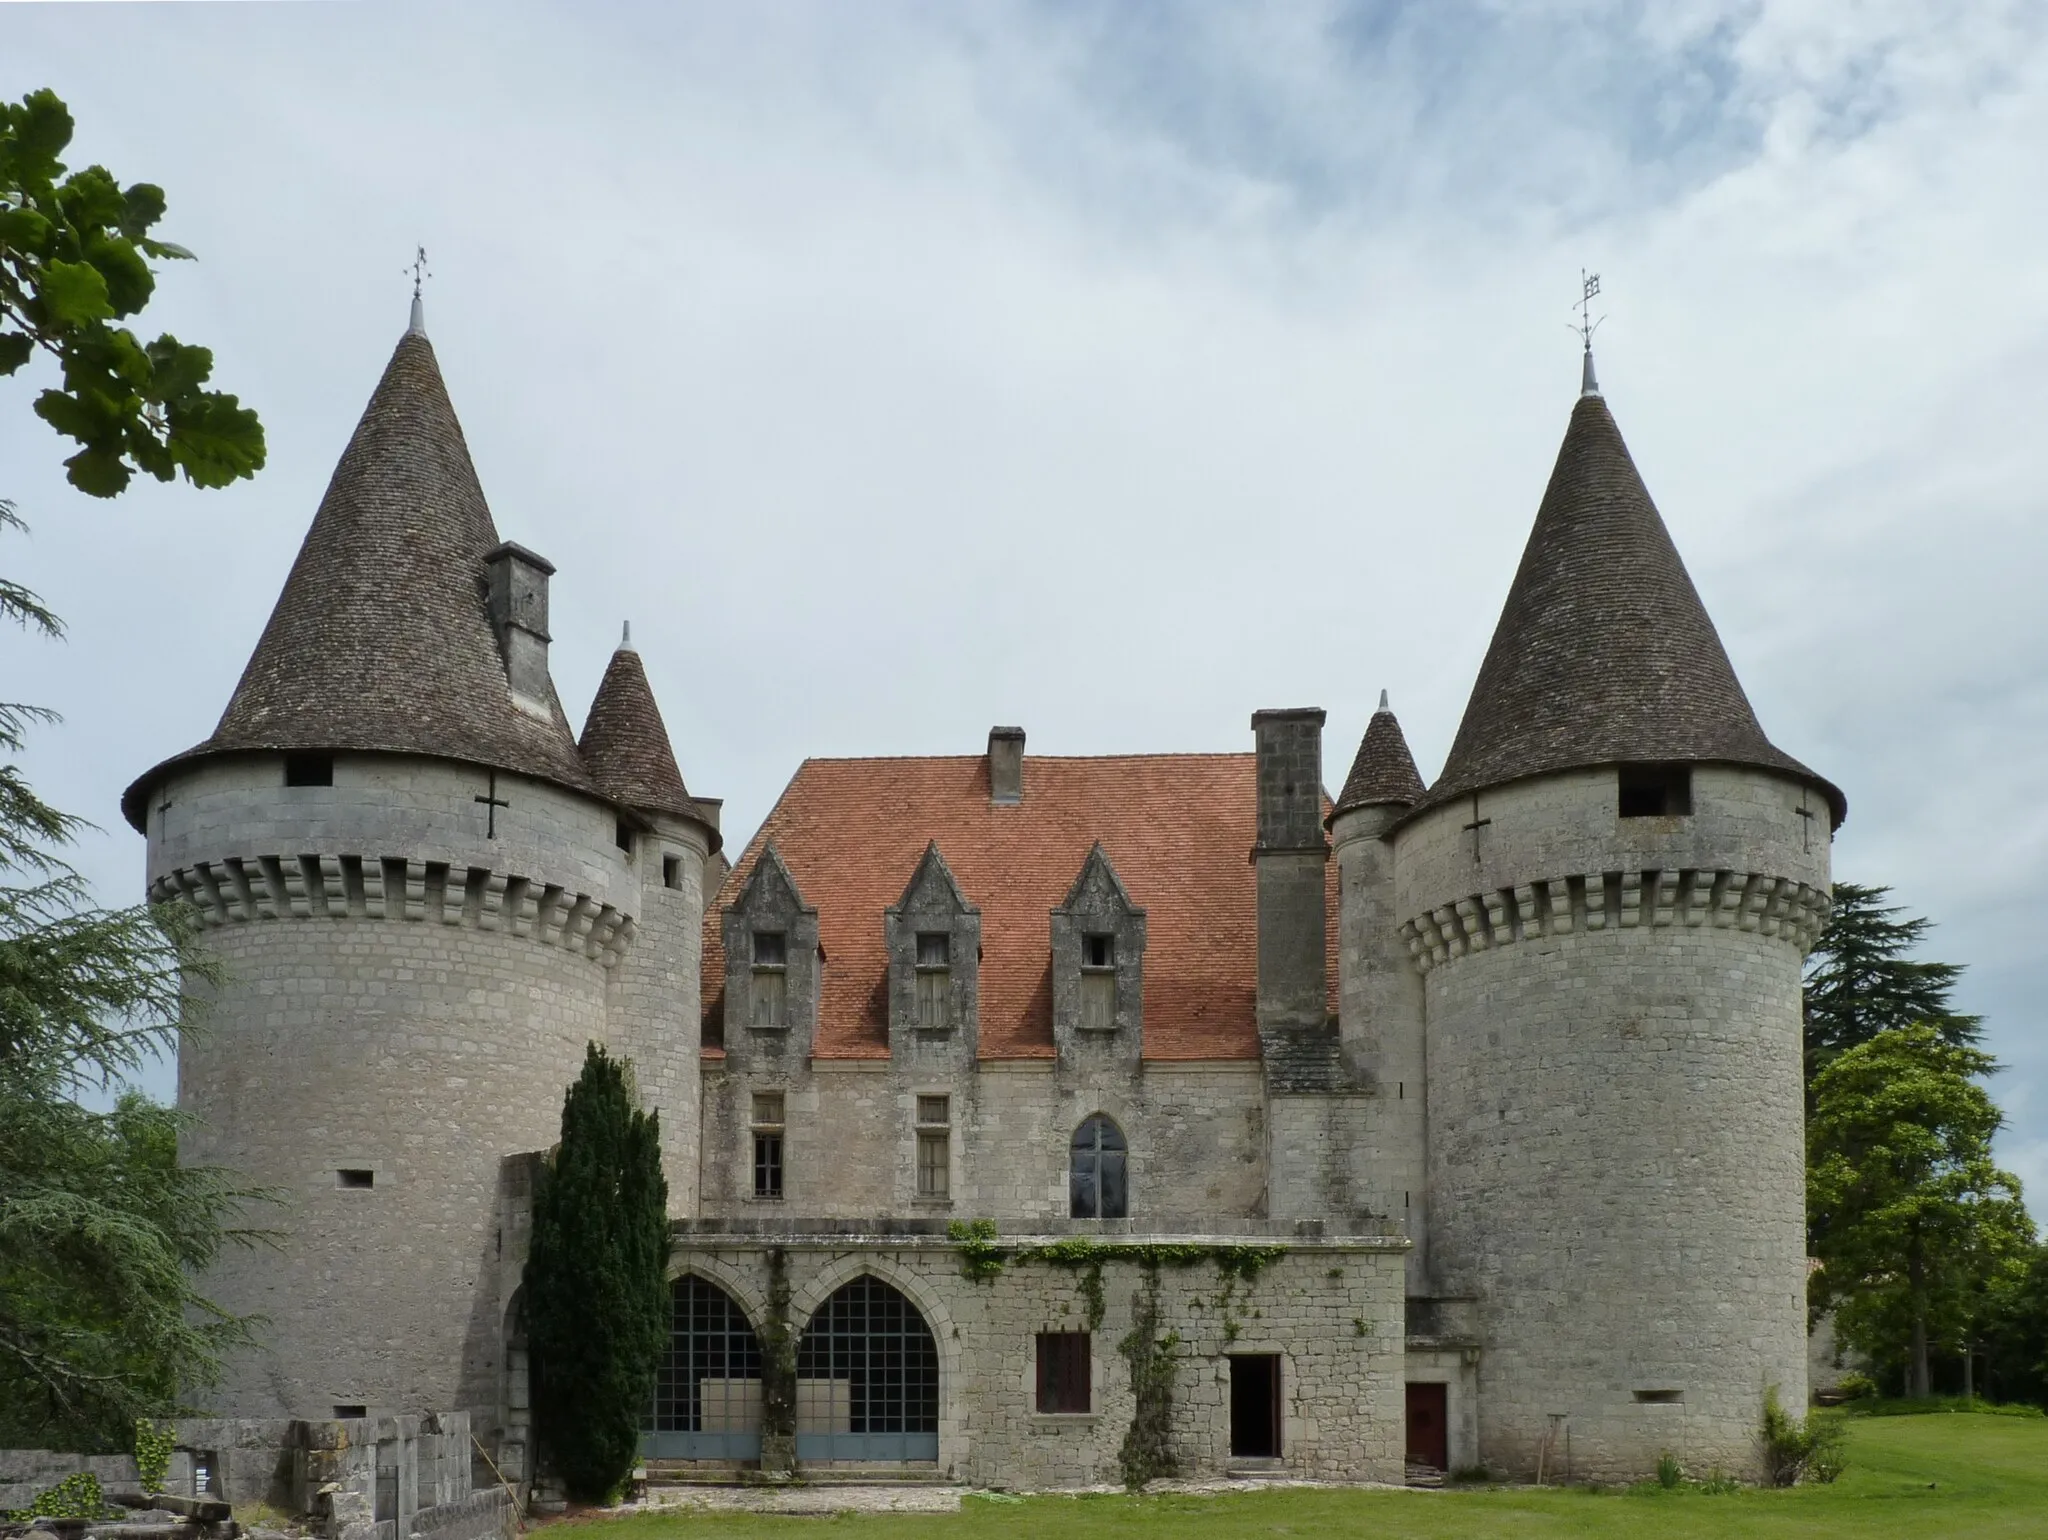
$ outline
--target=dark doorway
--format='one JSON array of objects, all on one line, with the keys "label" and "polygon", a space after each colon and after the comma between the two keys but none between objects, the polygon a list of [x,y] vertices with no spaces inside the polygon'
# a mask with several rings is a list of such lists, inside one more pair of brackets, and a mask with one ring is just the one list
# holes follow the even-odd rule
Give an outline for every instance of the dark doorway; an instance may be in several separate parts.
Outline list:
[{"label": "dark doorway", "polygon": [[1448,1468],[1447,1388],[1445,1384],[1409,1383],[1406,1387],[1406,1462],[1444,1470]]},{"label": "dark doorway", "polygon": [[1230,1358],[1231,1392],[1230,1455],[1236,1458],[1278,1458],[1281,1453],[1280,1426],[1280,1363],[1277,1354],[1237,1355]]}]

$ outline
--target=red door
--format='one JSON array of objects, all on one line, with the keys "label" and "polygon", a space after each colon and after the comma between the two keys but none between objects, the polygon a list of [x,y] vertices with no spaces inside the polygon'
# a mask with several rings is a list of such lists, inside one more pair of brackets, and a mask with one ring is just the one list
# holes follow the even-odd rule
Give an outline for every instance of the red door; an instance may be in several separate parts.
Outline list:
[{"label": "red door", "polygon": [[1406,1462],[1448,1470],[1447,1415],[1447,1386],[1441,1383],[1409,1383],[1406,1387]]}]

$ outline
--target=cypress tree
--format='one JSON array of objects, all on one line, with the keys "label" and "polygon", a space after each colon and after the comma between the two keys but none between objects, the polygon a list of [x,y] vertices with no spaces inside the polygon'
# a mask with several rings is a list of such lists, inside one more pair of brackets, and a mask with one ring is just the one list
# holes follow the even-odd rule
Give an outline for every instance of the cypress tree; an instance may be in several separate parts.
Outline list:
[{"label": "cypress tree", "polygon": [[1929,1025],[1952,1047],[1975,1047],[1982,1038],[1982,1018],[1952,1010],[1952,993],[1964,969],[1957,964],[1912,960],[1906,955],[1919,944],[1933,923],[1888,903],[1890,888],[1839,882],[1834,885],[1832,916],[1807,961],[1804,994],[1805,1067],[1809,1093],[1814,1079],[1838,1054],[1874,1039],[1879,1033],[1919,1024]]},{"label": "cypress tree", "polygon": [[610,1501],[622,1489],[635,1463],[645,1414],[652,1403],[658,1360],[668,1334],[666,1183],[661,1171],[658,1115],[636,1110],[627,1065],[591,1043],[580,1078],[566,1092],[559,1144],[542,1166],[534,1200],[533,1234],[523,1280],[531,1347],[535,1362],[534,1415],[541,1452],[572,1498],[583,1501]]}]

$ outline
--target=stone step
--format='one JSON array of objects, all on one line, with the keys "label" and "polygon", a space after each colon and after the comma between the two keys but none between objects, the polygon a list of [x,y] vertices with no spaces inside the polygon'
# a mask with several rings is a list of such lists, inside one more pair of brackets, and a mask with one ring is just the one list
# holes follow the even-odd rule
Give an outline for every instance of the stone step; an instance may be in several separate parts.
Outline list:
[{"label": "stone step", "polygon": [[650,1489],[707,1486],[723,1487],[796,1485],[813,1486],[941,1486],[958,1484],[936,1469],[843,1465],[804,1468],[791,1478],[769,1478],[753,1465],[719,1466],[696,1462],[665,1463],[652,1460],[646,1464],[645,1485]]}]

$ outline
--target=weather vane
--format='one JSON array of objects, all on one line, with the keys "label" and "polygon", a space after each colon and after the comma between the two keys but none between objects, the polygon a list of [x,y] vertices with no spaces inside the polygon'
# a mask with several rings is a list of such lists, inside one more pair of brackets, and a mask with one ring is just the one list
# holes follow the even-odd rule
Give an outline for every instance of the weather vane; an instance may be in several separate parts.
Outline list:
[{"label": "weather vane", "polygon": [[1588,274],[1582,269],[1582,296],[1576,307],[1581,311],[1580,321],[1569,328],[1581,337],[1584,349],[1589,355],[1592,335],[1604,320],[1604,316],[1597,320],[1590,318],[1590,302],[1601,292],[1599,274]]},{"label": "weather vane", "polygon": [[427,267],[427,255],[424,245],[418,245],[416,249],[416,259],[404,270],[412,273],[414,281],[413,297],[417,300],[421,297],[423,278],[434,276]]}]

